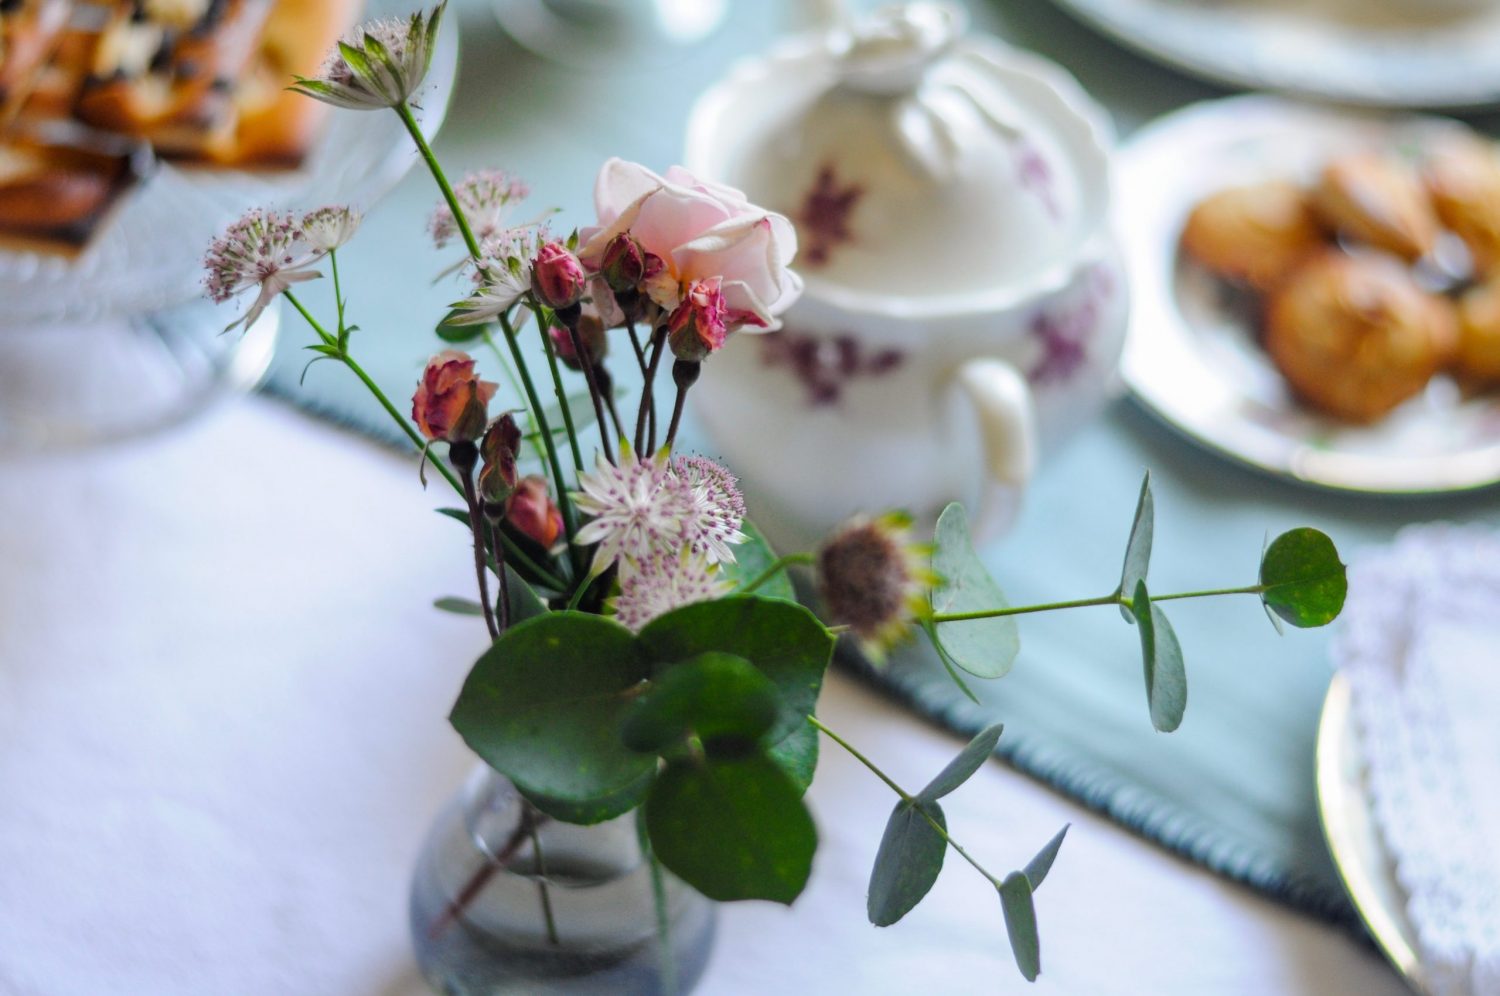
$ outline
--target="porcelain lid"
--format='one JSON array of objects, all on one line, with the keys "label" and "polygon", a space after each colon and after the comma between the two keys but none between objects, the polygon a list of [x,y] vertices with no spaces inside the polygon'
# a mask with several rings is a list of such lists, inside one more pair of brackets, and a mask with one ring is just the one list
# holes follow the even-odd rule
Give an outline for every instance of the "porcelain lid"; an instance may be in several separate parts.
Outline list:
[{"label": "porcelain lid", "polygon": [[798,267],[815,291],[921,299],[1014,297],[1068,270],[1108,216],[1108,129],[1100,112],[1067,75],[1050,63],[981,36],[964,36],[966,16],[952,4],[924,2],[885,8],[848,29],[791,43],[740,67],[699,101],[689,127],[687,166],[696,172],[744,189],[753,201],[790,216],[799,230]]}]

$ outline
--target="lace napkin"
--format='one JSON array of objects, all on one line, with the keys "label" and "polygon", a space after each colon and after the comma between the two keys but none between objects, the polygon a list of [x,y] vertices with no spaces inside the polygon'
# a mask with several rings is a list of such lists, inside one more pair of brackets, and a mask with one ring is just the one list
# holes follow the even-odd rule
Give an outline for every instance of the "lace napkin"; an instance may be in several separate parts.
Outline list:
[{"label": "lace napkin", "polygon": [[1500,993],[1500,532],[1477,526],[1427,525],[1405,529],[1391,546],[1352,567],[1350,595],[1333,656],[1353,687],[1353,704],[1376,820],[1407,900],[1406,913],[1417,934],[1422,961],[1439,996],[1493,996]]}]

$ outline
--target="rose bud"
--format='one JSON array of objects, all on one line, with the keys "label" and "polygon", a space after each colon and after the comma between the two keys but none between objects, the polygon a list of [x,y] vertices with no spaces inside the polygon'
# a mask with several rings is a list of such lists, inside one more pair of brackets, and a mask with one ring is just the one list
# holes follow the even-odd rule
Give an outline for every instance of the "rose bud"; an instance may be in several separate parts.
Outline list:
[{"label": "rose bud", "polygon": [[515,529],[546,549],[550,549],[561,535],[563,524],[561,513],[548,494],[546,479],[533,475],[521,479],[506,504],[506,517]]},{"label": "rose bud", "polygon": [[474,441],[484,432],[488,405],[497,390],[496,383],[480,380],[475,370],[475,361],[464,352],[447,350],[430,359],[413,397],[412,416],[423,435],[430,440],[453,442]]},{"label": "rose bud", "polygon": [[635,291],[647,274],[645,254],[639,243],[627,234],[622,232],[607,245],[599,263],[600,272],[611,289],[617,292]]},{"label": "rose bud", "polygon": [[511,414],[506,413],[491,422],[480,443],[481,466],[478,476],[478,486],[481,497],[488,503],[503,503],[515,492],[518,480],[517,462],[522,438],[520,430]]},{"label": "rose bud", "polygon": [[700,361],[723,346],[727,335],[727,310],[721,291],[721,278],[713,277],[697,281],[690,285],[684,298],[668,319],[669,342],[675,357],[688,361]]},{"label": "rose bud", "polygon": [[578,304],[585,291],[586,273],[576,255],[559,242],[553,241],[543,245],[532,263],[531,291],[542,304],[554,310],[568,309]]},{"label": "rose bud", "polygon": [[[606,354],[608,344],[603,325],[598,316],[586,310],[580,316],[576,324],[577,338],[583,349],[587,363],[592,366],[597,366]],[[574,335],[569,329],[558,324],[552,324],[549,333],[557,358],[572,370],[583,370],[583,365],[574,346]]]}]

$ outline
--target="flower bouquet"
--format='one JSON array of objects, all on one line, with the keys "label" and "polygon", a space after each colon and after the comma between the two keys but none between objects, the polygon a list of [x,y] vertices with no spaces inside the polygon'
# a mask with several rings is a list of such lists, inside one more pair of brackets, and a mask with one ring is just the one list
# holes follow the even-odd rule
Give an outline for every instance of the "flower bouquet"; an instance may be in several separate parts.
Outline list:
[{"label": "flower bouquet", "polygon": [[[711,459],[675,452],[686,396],[727,337],[773,329],[802,286],[792,268],[797,236],[786,218],[751,204],[740,192],[671,168],[663,175],[617,159],[603,164],[595,191],[596,224],[564,236],[508,219],[525,186],[499,171],[476,172],[453,186],[413,122],[409,104],[418,91],[444,6],[406,21],[369,24],[338,46],[319,77],[295,82],[301,93],[347,108],[393,110],[406,124],[442,196],[428,227],[439,247],[459,242],[466,253],[450,272],[468,288],[436,328],[447,344],[481,347],[506,386],[480,378],[478,359],[450,347],[430,360],[405,415],[359,365],[339,281],[338,251],[359,228],[354,210],[332,206],[301,217],[253,210],[209,249],[207,288],[216,301],[255,291],[243,324],[283,296],[313,330],[312,362],[333,361],[361,379],[392,418],[457,498],[448,513],[468,530],[477,598],[439,600],[439,607],[481,618],[492,642],[467,677],[449,718],[468,746],[519,793],[511,846],[488,852],[431,930],[462,919],[490,880],[528,841],[549,944],[566,945],[566,926],[556,923],[540,828],[550,824],[597,825],[636,813],[641,851],[656,883],[657,921],[666,932],[664,871],[710,899],[794,902],[806,884],[819,835],[803,796],[815,774],[820,736],[859,759],[895,798],[869,883],[867,915],[876,926],[895,924],[928,893],[950,849],[995,887],[1015,963],[1028,980],[1041,970],[1033,898],[1058,853],[1066,827],[1013,870],[997,872],[957,842],[940,805],[993,753],[1002,727],[986,729],[924,787],[901,786],[817,716],[818,692],[838,639],[855,640],[872,659],[920,629],[958,684],[1005,675],[1017,655],[1016,615],[1114,605],[1139,635],[1150,720],[1159,731],[1177,728],[1187,700],[1184,658],[1161,604],[1196,596],[1254,594],[1277,625],[1323,626],[1340,612],[1345,571],[1329,538],[1312,529],[1294,529],[1267,544],[1255,583],[1225,590],[1154,594],[1146,582],[1155,517],[1149,479],[1143,484],[1119,581],[1105,595],[1035,606],[1010,606],[973,551],[962,506],[944,511],[931,544],[917,543],[910,519],[892,511],[852,520],[815,551],[776,556],[750,522],[734,474]],[[314,316],[295,292],[327,268],[337,309],[329,322]],[[787,569],[810,566],[827,623],[797,602]],[[643,387],[632,409],[616,386],[617,360],[638,373]],[[522,344],[530,336],[546,361],[533,370]]]}]

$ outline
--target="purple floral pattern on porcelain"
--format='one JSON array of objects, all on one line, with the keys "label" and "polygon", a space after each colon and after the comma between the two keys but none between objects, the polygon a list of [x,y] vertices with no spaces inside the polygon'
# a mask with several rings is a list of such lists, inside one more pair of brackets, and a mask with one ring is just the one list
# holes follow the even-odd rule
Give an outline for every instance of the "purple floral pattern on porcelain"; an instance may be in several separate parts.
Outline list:
[{"label": "purple floral pattern on porcelain", "polygon": [[1115,278],[1109,267],[1098,263],[1087,274],[1077,298],[1037,312],[1033,317],[1027,330],[1039,346],[1039,356],[1027,371],[1027,377],[1035,385],[1062,385],[1070,381],[1087,362],[1089,344],[1096,334],[1106,305],[1115,292]]},{"label": "purple floral pattern on porcelain", "polygon": [[905,361],[904,352],[893,348],[869,350],[851,334],[840,334],[826,337],[785,329],[758,337],[763,366],[787,368],[804,388],[808,407],[838,406],[851,382],[861,379],[882,377],[896,371]]},{"label": "purple floral pattern on porcelain", "polygon": [[1056,195],[1053,168],[1042,153],[1031,143],[1023,141],[1017,148],[1016,159],[1017,180],[1022,189],[1028,190],[1039,199],[1050,217],[1055,221],[1060,220],[1063,214]]}]

